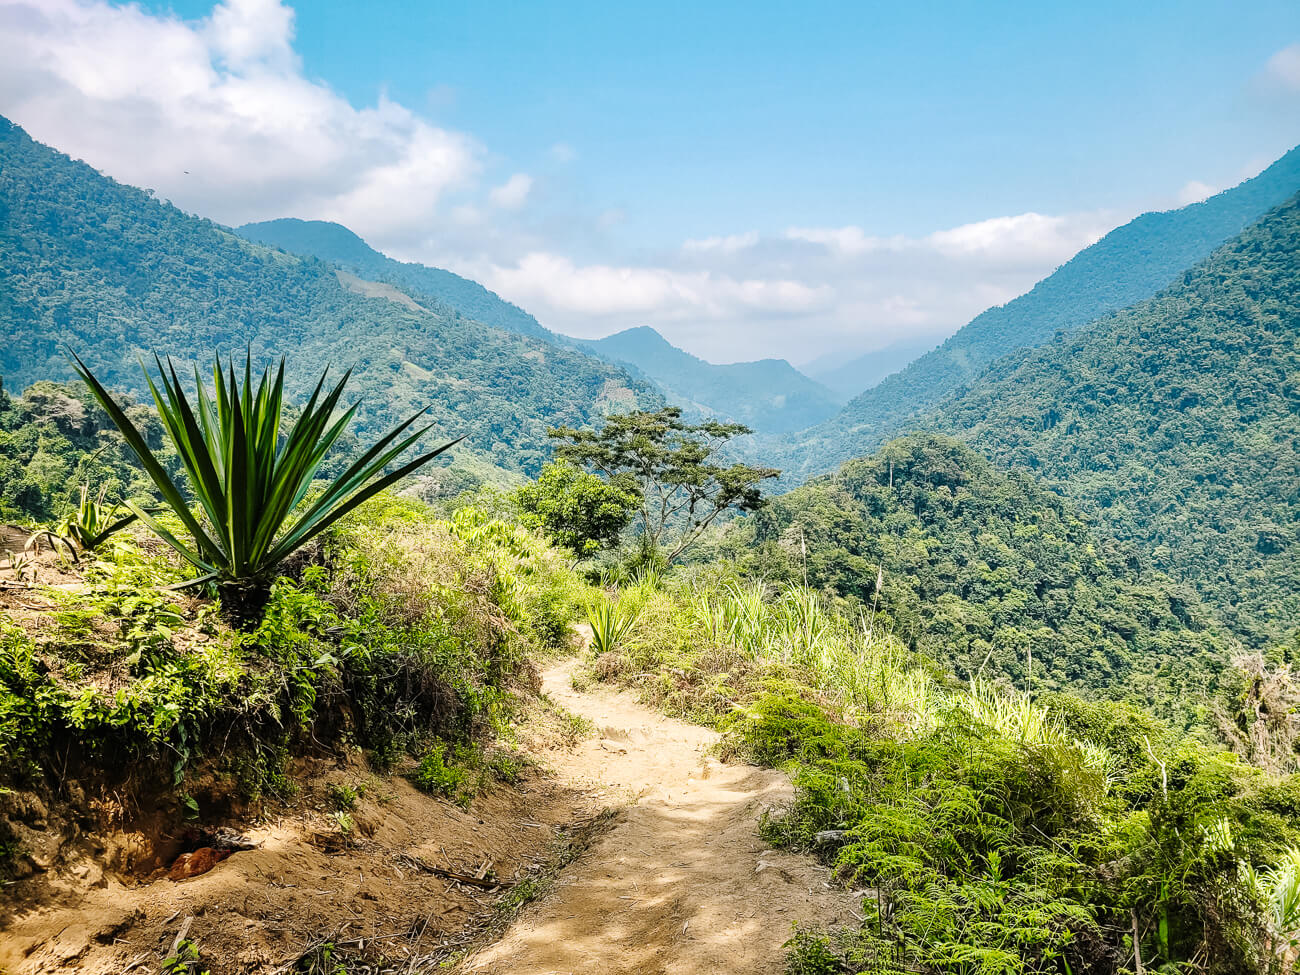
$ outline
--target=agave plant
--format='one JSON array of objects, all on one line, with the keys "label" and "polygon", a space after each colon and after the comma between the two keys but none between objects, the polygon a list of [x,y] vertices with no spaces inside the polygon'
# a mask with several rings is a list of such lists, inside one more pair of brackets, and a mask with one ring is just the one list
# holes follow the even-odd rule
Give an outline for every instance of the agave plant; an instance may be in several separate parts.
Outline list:
[{"label": "agave plant", "polygon": [[162,391],[147,368],[141,365],[165,430],[189,479],[200,513],[192,511],[183,493],[126,414],[78,356],[71,355],[75,369],[113,420],[192,541],[185,542],[144,509],[127,501],[129,510],[201,573],[187,584],[215,583],[232,612],[256,611],[275,569],[285,558],[364,501],[435,458],[459,440],[418,456],[385,474],[384,469],[417,441],[430,426],[406,433],[424,411],[418,412],[384,436],[310,501],[305,501],[323,460],[352,420],[357,404],[333,418],[351,371],[323,396],[328,368],[290,430],[282,437],[284,359],[273,377],[269,367],[254,387],[250,352],[239,383],[233,357],[225,371],[218,356],[213,367],[213,394],[208,394],[196,366],[194,402],[184,389],[169,357],[166,365],[155,355]]},{"label": "agave plant", "polygon": [[43,544],[56,554],[64,554],[74,562],[79,561],[81,555],[95,549],[111,536],[136,520],[135,512],[121,516],[118,506],[106,504],[106,486],[95,496],[91,496],[88,483],[80,485],[80,503],[76,512],[64,519],[51,529],[42,529],[33,533],[26,543],[25,550],[39,554]]},{"label": "agave plant", "polygon": [[588,622],[592,629],[593,638],[592,645],[595,652],[599,655],[611,652],[623,641],[635,623],[638,613],[635,609],[620,607],[606,599],[598,598],[589,604],[587,611]]},{"label": "agave plant", "polygon": [[77,554],[94,550],[111,536],[136,520],[137,516],[134,512],[122,515],[117,505],[106,504],[107,486],[102,487],[97,495],[91,495],[89,484],[83,483],[80,487],[80,502],[76,512],[58,524],[55,532],[71,542]]}]

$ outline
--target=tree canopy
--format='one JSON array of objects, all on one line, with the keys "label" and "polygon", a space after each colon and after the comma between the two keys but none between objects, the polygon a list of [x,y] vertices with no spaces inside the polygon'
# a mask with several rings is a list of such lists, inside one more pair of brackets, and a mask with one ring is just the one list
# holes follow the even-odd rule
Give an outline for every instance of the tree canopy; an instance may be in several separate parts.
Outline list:
[{"label": "tree canopy", "polygon": [[513,494],[525,525],[540,531],[555,543],[574,552],[580,558],[591,556],[603,549],[617,545],[621,534],[632,521],[640,505],[640,497],[619,482],[608,482],[597,475],[578,469],[563,460],[546,465],[536,481],[520,488]]},{"label": "tree canopy", "polygon": [[1000,363],[966,393],[941,406],[924,424],[956,435],[1001,465],[1025,468],[1076,503],[1099,530],[1133,547],[1143,562],[1192,587],[1244,640],[1262,648],[1286,639],[1300,623],[1300,313],[1300,200],[1297,196],[1157,296],[1028,355]]},{"label": "tree canopy", "polygon": [[600,430],[557,427],[549,435],[561,442],[555,450],[556,458],[601,474],[609,482],[634,491],[640,500],[640,535],[671,564],[725,511],[755,511],[761,503],[761,481],[778,476],[778,470],[741,463],[719,463],[719,451],[730,439],[752,432],[741,424],[708,421],[698,424],[685,423],[680,407],[672,406],[655,411],[640,411],[610,416]]},{"label": "tree canopy", "polygon": [[943,665],[963,682],[977,676],[1006,679],[1021,689],[1062,690],[1140,700],[1187,724],[1204,721],[1213,684],[1229,659],[1233,642],[1191,592],[1160,576],[1142,572],[1131,552],[1099,536],[1079,513],[1024,472],[1003,473],[970,449],[942,435],[916,435],[891,442],[874,456],[847,463],[838,473],[776,498],[737,527],[726,544],[753,575],[800,580],[850,600],[867,619]]}]

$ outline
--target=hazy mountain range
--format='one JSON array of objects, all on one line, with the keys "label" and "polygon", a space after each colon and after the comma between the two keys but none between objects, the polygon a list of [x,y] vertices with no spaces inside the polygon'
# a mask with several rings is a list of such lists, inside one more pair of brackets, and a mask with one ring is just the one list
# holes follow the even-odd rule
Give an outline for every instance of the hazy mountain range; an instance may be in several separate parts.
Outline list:
[{"label": "hazy mountain range", "polygon": [[[479,284],[444,270],[390,260],[339,224],[281,219],[232,231],[116,182],[32,139],[7,121],[0,126],[0,306],[9,339],[0,350],[0,373],[8,390],[71,375],[62,350],[73,347],[108,382],[125,391],[144,391],[136,356],[156,351],[188,361],[249,347],[258,358],[286,354],[296,394],[326,366],[352,369],[361,432],[428,406],[441,434],[468,436],[457,462],[481,480],[535,473],[549,456],[548,426],[596,424],[606,413],[679,402],[693,414],[746,422],[760,433],[745,446],[755,460],[787,468],[786,485],[872,451],[889,437],[915,430],[947,431],[1003,467],[1022,467],[1076,504],[1080,513],[1133,560],[1188,586],[1245,641],[1260,644],[1286,636],[1300,612],[1300,395],[1299,150],[1289,153],[1254,179],[1199,204],[1137,218],[1087,248],[1019,299],[986,311],[934,350],[895,371],[917,346],[897,345],[836,366],[812,363],[821,383],[779,359],[716,366],[676,348],[651,328],[633,328],[599,340],[569,340]],[[846,393],[857,385],[867,390],[841,407]]]}]

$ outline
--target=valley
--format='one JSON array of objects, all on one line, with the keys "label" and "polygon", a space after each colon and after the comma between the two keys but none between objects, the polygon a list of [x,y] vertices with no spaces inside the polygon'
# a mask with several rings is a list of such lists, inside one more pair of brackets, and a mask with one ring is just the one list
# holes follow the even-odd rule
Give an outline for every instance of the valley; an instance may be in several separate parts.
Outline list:
[{"label": "valley", "polygon": [[[554,321],[564,260],[493,266],[483,284],[436,265],[393,259],[324,206],[319,220],[279,216],[227,226],[108,175],[0,118],[0,826],[0,974],[154,971],[166,975],[628,972],[1288,975],[1300,962],[1300,401],[1300,147],[1226,189],[1109,226],[1014,299],[987,308],[941,340],[933,324],[816,355],[759,356],[737,341],[720,363],[687,351],[694,322],[682,306],[640,323],[639,294],[720,314],[729,300],[772,331],[820,313],[831,286],[735,286],[733,261],[788,270],[820,246],[838,275],[853,257],[919,253],[935,239],[789,229],[691,240],[678,254],[720,254],[718,270],[644,275],[594,264],[576,290],[590,316]],[[491,218],[507,225],[534,185],[520,173],[488,192]],[[452,240],[490,211],[463,206],[436,230]],[[724,278],[731,298],[697,299]]]}]

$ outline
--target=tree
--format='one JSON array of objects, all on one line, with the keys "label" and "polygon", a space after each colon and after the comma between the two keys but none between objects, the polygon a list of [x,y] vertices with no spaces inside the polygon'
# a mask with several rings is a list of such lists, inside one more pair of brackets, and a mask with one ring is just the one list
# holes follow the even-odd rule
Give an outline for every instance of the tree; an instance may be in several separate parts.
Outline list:
[{"label": "tree", "polygon": [[760,482],[779,475],[779,470],[736,463],[726,467],[715,460],[720,449],[730,439],[752,432],[742,424],[709,421],[693,426],[682,421],[680,407],[671,406],[655,411],[642,411],[610,416],[600,431],[559,427],[549,431],[550,436],[563,442],[556,449],[557,459],[602,475],[611,484],[633,490],[639,499],[642,542],[655,551],[668,550],[666,559],[670,564],[722,514],[730,509],[747,513],[761,506]]},{"label": "tree", "polygon": [[610,482],[561,460],[547,465],[534,483],[526,485],[515,492],[515,500],[521,510],[525,524],[540,531],[557,544],[572,550],[580,559],[617,544],[621,532],[630,524],[641,501],[633,490],[619,482]]}]

